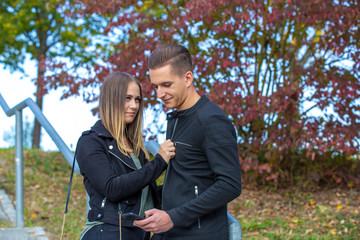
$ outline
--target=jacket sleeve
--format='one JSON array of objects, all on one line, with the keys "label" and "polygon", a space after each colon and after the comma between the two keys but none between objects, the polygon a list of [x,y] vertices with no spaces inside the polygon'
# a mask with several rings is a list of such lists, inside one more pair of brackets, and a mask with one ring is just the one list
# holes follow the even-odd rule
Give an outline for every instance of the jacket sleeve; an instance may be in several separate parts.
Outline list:
[{"label": "jacket sleeve", "polygon": [[187,227],[198,218],[209,213],[233,200],[241,194],[241,174],[236,137],[233,125],[231,123],[226,117],[225,115],[214,115],[206,120],[206,124],[204,124],[204,140],[202,144],[203,151],[206,156],[215,175],[215,182],[207,189],[203,192],[200,192],[199,197],[195,198],[179,207],[167,211],[171,218],[175,226],[182,226]]},{"label": "jacket sleeve", "polygon": [[167,164],[158,153],[153,160],[144,164],[143,168],[128,173],[117,176],[112,168],[111,163],[107,154],[105,145],[102,139],[98,137],[90,135],[85,135],[80,138],[77,147],[77,152],[76,156],[82,175],[89,180],[92,186],[99,192],[112,201],[119,201],[122,199],[126,198],[139,191],[157,179],[166,168]]}]

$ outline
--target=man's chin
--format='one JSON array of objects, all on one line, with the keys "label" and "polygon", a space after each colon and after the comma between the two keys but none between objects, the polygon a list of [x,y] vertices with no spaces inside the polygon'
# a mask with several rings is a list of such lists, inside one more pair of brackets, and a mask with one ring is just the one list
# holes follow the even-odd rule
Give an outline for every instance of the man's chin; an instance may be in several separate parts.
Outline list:
[{"label": "man's chin", "polygon": [[166,108],[170,109],[174,108],[173,104],[170,103],[172,102],[163,102],[166,107]]}]

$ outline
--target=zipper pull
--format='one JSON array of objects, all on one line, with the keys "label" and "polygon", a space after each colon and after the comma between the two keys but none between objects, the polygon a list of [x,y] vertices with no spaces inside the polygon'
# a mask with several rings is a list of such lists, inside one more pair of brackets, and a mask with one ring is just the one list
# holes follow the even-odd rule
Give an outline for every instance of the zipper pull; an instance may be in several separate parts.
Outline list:
[{"label": "zipper pull", "polygon": [[106,201],[106,197],[102,200],[101,207],[102,208],[104,208]]},{"label": "zipper pull", "polygon": [[[198,187],[196,184],[195,189],[195,194],[197,198],[199,193],[198,192]],[[198,227],[200,230],[201,227],[200,218],[196,219],[198,220]]]}]

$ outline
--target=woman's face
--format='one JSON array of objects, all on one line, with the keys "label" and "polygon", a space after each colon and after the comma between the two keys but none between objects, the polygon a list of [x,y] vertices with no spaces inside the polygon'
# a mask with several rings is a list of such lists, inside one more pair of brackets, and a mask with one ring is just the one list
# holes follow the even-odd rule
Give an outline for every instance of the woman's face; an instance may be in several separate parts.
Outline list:
[{"label": "woman's face", "polygon": [[140,89],[137,83],[133,82],[129,82],[127,88],[126,94],[125,109],[125,123],[127,124],[132,123],[136,116],[138,112],[140,104],[141,98],[140,93]]}]

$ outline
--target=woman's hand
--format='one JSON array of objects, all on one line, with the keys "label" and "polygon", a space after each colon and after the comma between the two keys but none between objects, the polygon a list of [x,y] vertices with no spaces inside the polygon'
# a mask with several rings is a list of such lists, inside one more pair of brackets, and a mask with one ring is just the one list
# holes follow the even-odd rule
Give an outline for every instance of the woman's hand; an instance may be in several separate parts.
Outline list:
[{"label": "woman's hand", "polygon": [[170,159],[174,157],[175,155],[175,143],[168,139],[163,143],[161,144],[158,152],[167,163],[169,163]]}]

